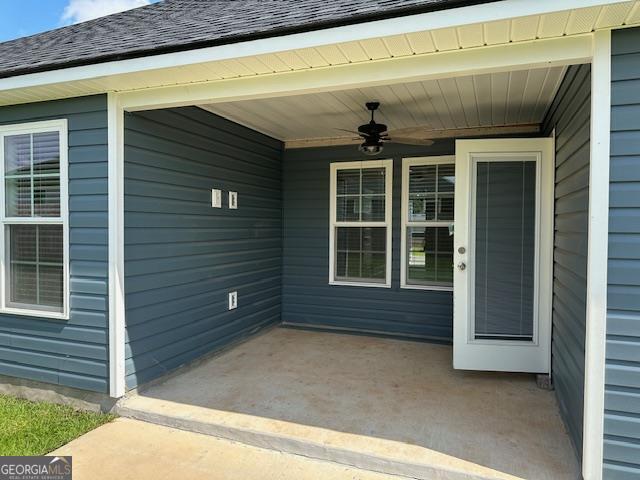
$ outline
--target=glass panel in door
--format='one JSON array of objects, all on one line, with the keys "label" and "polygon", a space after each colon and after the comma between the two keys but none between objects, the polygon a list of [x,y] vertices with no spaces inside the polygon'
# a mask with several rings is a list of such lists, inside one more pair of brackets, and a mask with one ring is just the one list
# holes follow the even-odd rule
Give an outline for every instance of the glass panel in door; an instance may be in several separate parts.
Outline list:
[{"label": "glass panel in door", "polygon": [[513,159],[484,159],[476,162],[475,223],[474,235],[475,239],[474,298],[474,339],[482,339],[532,341],[534,334],[534,308],[536,232],[536,160],[520,156]]}]

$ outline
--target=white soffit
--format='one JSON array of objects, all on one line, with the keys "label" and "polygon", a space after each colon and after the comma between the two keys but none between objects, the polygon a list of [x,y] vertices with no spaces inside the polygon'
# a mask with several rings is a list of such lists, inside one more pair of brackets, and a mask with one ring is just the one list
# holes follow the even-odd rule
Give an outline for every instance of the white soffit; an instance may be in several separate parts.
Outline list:
[{"label": "white soffit", "polygon": [[[251,56],[245,56],[238,47],[238,57],[215,61],[129,73],[123,73],[71,81],[52,83],[63,71],[54,71],[36,75],[44,75],[46,84],[24,88],[8,88],[21,83],[11,78],[0,80],[0,101],[1,105],[94,94],[109,91],[117,92],[176,85],[208,82],[225,79],[248,77],[314,69],[435,53],[583,34],[599,29],[640,24],[640,0],[634,0],[503,20],[394,35],[363,40],[338,43]],[[147,57],[145,65],[155,62],[154,57]],[[448,15],[456,15],[452,10]]]},{"label": "white soffit", "polygon": [[283,97],[199,105],[204,109],[284,141],[342,137],[348,139],[353,136],[337,129],[354,130],[369,119],[364,103],[373,100],[382,102],[375,120],[387,124],[390,129],[427,125],[436,130],[530,124],[540,123],[564,76],[565,66],[508,72],[492,73],[442,79]]}]

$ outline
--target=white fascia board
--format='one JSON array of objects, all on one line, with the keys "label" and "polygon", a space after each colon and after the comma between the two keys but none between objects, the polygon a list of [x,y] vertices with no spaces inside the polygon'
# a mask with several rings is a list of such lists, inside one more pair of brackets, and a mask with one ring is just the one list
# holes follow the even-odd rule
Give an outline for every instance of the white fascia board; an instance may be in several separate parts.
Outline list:
[{"label": "white fascia board", "polygon": [[573,36],[548,39],[410,56],[312,69],[173,86],[144,89],[121,93],[120,99],[125,110],[132,111],[188,105],[211,104],[219,102],[265,98],[380,85],[391,83],[417,81],[517,69],[544,67],[589,62],[592,54],[592,33]]},{"label": "white fascia board", "polygon": [[624,3],[629,0],[524,0],[504,0],[502,1],[393,18],[275,37],[165,54],[149,55],[143,57],[54,70],[0,79],[0,91],[88,79],[223,60],[338,43],[354,41],[481,23],[533,15],[540,15],[554,12],[620,3]]}]

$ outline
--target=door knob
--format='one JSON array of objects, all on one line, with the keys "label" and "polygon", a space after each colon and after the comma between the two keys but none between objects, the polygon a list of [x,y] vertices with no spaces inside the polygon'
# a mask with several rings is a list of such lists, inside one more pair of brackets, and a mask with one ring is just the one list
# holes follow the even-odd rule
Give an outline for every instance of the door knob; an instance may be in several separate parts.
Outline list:
[{"label": "door knob", "polygon": [[457,267],[460,271],[464,271],[466,269],[466,265],[465,262],[460,262],[457,266]]}]

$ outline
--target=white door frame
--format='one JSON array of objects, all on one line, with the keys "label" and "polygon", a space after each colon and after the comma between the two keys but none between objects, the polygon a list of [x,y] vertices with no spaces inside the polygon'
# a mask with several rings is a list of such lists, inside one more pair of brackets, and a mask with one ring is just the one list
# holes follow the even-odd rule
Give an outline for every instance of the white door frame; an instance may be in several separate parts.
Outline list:
[{"label": "white door frame", "polygon": [[[455,210],[456,226],[454,248],[454,345],[454,369],[547,373],[550,371],[551,320],[552,300],[553,244],[553,223],[554,157],[553,138],[533,138],[529,139],[502,139],[456,140],[456,177]],[[475,240],[475,222],[476,158],[489,157],[494,161],[506,161],[508,155],[515,153],[536,156],[536,251],[534,263],[534,323],[533,342],[502,340],[477,340],[473,335],[474,302]],[[463,263],[467,266],[464,270],[457,267]]]}]

